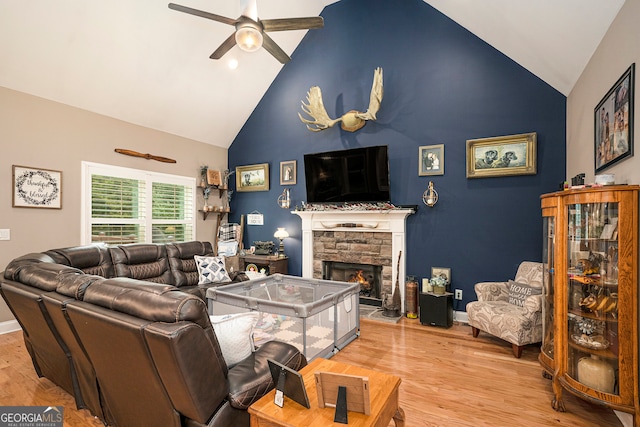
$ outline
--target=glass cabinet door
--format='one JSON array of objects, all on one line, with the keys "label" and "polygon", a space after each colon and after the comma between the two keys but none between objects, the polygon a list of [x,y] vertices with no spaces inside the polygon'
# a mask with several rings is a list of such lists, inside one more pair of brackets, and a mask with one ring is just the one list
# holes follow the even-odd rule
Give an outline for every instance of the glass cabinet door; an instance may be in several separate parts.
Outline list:
[{"label": "glass cabinet door", "polygon": [[618,214],[618,203],[609,203],[568,204],[567,279],[567,301],[568,305],[567,318],[567,374],[574,379],[592,389],[609,394],[619,394],[619,360],[617,328],[618,324],[618,238],[617,230]]},{"label": "glass cabinet door", "polygon": [[554,270],[555,216],[543,216],[543,252],[542,256],[543,268],[543,300],[542,311],[543,317],[542,321],[543,331],[543,340],[541,349],[542,353],[552,361],[554,357]]}]

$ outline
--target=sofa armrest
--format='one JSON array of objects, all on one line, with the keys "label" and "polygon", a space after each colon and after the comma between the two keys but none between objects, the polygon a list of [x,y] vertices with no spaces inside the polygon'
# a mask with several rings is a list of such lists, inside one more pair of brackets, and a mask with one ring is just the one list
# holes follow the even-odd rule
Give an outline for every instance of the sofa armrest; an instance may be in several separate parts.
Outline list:
[{"label": "sofa armrest", "polygon": [[253,403],[262,397],[275,387],[271,375],[267,360],[272,359],[296,371],[306,366],[307,361],[304,355],[294,346],[280,341],[269,341],[262,345],[252,354],[229,370],[228,378],[230,387],[228,396],[231,406],[237,409],[245,410]]},{"label": "sofa armrest", "polygon": [[524,306],[523,307],[527,316],[531,317],[537,313],[541,313],[543,300],[543,295],[531,295],[526,298],[524,302]]},{"label": "sofa armrest", "polygon": [[509,287],[508,282],[481,282],[475,284],[474,289],[478,298],[478,301],[508,301],[508,295]]}]

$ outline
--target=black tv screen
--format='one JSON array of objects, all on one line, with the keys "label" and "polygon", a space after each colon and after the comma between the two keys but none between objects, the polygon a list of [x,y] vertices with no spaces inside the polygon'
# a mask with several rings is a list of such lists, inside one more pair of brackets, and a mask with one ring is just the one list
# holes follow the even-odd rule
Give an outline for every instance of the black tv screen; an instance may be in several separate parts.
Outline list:
[{"label": "black tv screen", "polygon": [[312,203],[378,202],[390,202],[389,185],[389,170],[387,146],[374,146],[320,153],[304,154],[304,162],[307,196],[307,202]]}]

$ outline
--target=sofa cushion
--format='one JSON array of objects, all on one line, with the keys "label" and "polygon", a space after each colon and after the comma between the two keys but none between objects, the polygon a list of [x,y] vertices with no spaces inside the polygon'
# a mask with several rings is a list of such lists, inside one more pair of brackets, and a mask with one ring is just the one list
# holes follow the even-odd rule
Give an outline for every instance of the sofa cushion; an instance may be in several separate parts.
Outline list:
[{"label": "sofa cushion", "polygon": [[178,287],[189,286],[194,286],[198,284],[199,279],[199,275],[194,256],[213,256],[213,249],[210,242],[191,241],[193,242],[173,243],[166,244],[167,254],[168,258],[174,285]]},{"label": "sofa cushion", "polygon": [[109,248],[103,244],[94,244],[90,245],[56,249],[44,252],[53,258],[55,262],[61,264],[77,268],[88,274],[92,274],[101,276],[105,278],[110,278],[114,276],[114,270]]},{"label": "sofa cushion", "polygon": [[121,245],[109,248],[114,266],[114,272],[116,277],[124,277],[165,284],[174,284],[170,270],[167,254],[166,246],[158,244],[131,244],[129,245]]},{"label": "sofa cushion", "polygon": [[508,303],[519,306],[524,307],[526,298],[533,295],[541,295],[542,291],[542,288],[530,285],[509,280],[508,282],[509,290]]},{"label": "sofa cushion", "polygon": [[223,355],[228,367],[232,367],[250,355],[254,350],[253,335],[253,331],[258,319],[258,312],[249,312],[247,313],[231,314],[218,316],[212,315],[210,319]]},{"label": "sofa cushion", "polygon": [[224,257],[212,257],[194,256],[199,275],[199,279],[198,284],[220,283],[229,282],[231,281],[225,267]]}]

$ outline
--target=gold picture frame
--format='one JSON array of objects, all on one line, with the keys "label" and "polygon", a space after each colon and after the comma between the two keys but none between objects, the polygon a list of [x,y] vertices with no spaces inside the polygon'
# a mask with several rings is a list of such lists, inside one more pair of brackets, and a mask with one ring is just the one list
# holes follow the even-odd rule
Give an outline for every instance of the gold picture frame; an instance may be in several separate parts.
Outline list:
[{"label": "gold picture frame", "polygon": [[296,177],[297,175],[297,160],[286,161],[280,162],[280,185],[295,185],[297,181]]},{"label": "gold picture frame", "polygon": [[241,166],[236,166],[236,191],[241,192],[264,191],[269,191],[269,163],[264,163],[260,164]]},{"label": "gold picture frame", "polygon": [[537,132],[513,135],[467,140],[466,145],[467,171],[467,178],[477,178],[522,175],[535,175],[537,171],[536,149],[537,145]]},{"label": "gold picture frame", "polygon": [[33,208],[58,209],[62,209],[62,171],[13,165],[12,170],[13,179],[12,206],[17,207]]},{"label": "gold picture frame", "polygon": [[444,144],[437,144],[439,145],[421,146],[419,148],[419,176],[444,175]]}]

